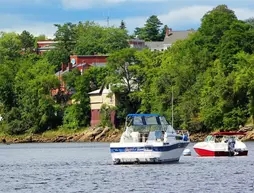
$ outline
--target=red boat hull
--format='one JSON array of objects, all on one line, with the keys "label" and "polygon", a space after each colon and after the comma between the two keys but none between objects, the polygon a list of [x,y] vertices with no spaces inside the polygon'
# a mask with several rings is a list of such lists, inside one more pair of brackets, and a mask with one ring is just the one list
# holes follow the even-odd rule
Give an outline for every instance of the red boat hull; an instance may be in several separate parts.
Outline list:
[{"label": "red boat hull", "polygon": [[[198,148],[194,148],[195,152],[200,156],[205,157],[214,157],[225,156],[229,156],[229,152],[221,151],[212,151],[204,149]],[[239,153],[234,156],[246,156],[248,155],[248,151],[246,150],[247,151],[243,151],[237,152]]]}]

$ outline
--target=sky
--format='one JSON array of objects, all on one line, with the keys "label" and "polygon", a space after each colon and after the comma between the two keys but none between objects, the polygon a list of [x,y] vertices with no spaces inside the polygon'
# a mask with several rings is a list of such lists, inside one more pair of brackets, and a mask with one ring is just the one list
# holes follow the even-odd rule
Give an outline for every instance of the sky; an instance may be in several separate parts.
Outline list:
[{"label": "sky", "polygon": [[130,34],[136,27],[142,27],[149,16],[156,14],[163,24],[168,26],[174,30],[186,30],[192,28],[197,29],[200,24],[200,20],[205,13],[211,10],[218,5],[225,4],[231,9],[235,11],[236,16],[240,19],[244,20],[254,16],[254,5],[253,0],[0,0],[0,31],[10,32],[11,31],[19,33],[26,30],[35,35],[44,34],[49,37],[53,37],[56,30],[53,24],[62,24],[68,22],[76,23],[80,21],[94,21],[99,24],[105,26],[107,25],[107,17],[109,17],[109,26],[119,26],[122,19],[125,23]]}]

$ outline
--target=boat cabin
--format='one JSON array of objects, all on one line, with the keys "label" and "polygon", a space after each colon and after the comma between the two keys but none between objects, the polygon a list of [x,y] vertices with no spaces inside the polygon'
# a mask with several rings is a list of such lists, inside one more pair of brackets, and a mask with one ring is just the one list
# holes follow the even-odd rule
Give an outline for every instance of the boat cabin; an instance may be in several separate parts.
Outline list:
[{"label": "boat cabin", "polygon": [[216,132],[214,133],[213,133],[207,136],[204,141],[207,142],[213,142],[217,143],[226,142],[230,139],[239,140],[239,136],[241,136],[245,135],[245,133],[239,132]]},{"label": "boat cabin", "polygon": [[[165,118],[157,114],[128,114],[126,118],[125,128],[126,128],[125,135],[122,136],[124,137],[128,135],[130,135],[131,136],[130,141],[134,142],[138,142],[155,141],[164,141],[165,136],[167,136],[167,133],[176,134],[176,133],[172,126],[170,126],[167,122]],[[125,138],[124,142],[128,141]]]}]

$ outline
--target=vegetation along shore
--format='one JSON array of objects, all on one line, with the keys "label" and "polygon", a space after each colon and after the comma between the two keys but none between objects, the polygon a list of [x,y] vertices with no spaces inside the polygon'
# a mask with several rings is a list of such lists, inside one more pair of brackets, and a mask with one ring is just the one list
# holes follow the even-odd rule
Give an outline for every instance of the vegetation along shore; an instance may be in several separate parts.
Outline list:
[{"label": "vegetation along shore", "polygon": [[[75,23],[56,24],[55,41],[55,48],[39,55],[35,47],[37,41],[48,39],[44,36],[35,37],[26,30],[20,34],[3,32],[0,35],[0,139],[6,143],[26,142],[105,141],[117,141],[120,137],[125,116],[129,113],[139,112],[146,113],[160,113],[170,120],[172,115],[172,92],[174,96],[174,127],[190,130],[192,141],[201,140],[206,134],[216,130],[222,130],[226,131],[239,130],[239,126],[248,130],[248,135],[246,139],[253,140],[254,104],[254,18],[243,21],[238,19],[232,10],[225,5],[219,5],[202,16],[200,27],[196,30],[190,29],[191,33],[185,39],[179,40],[165,50],[158,50],[131,48],[128,39],[138,39],[149,42],[162,42],[165,34],[170,37],[171,33],[167,32],[168,26],[161,23],[157,16],[150,16],[142,28],[136,28],[134,34],[129,34],[125,27],[124,21],[116,27],[104,27],[90,21]],[[104,106],[100,111],[100,127],[90,127],[91,117],[91,110],[89,93],[106,85],[110,85],[112,92],[120,98],[117,106],[113,108]],[[81,71],[76,68],[65,73],[59,78],[58,73],[62,65],[70,63],[70,55],[107,55],[107,61],[105,66],[93,66]],[[114,110],[117,120],[117,126],[111,124],[111,114]],[[63,84],[66,89],[61,91]],[[52,90],[60,91],[54,94]]]},{"label": "vegetation along shore", "polygon": [[[20,135],[15,136],[11,135],[0,136],[0,143],[6,144],[21,143],[47,143],[70,142],[118,142],[122,134],[123,130],[109,128],[109,127],[102,128],[101,126],[97,128],[93,128],[81,129],[75,132],[71,132],[67,130],[60,129],[56,131],[47,131],[42,134]],[[246,135],[241,139],[244,141],[254,141],[254,134],[253,127],[244,127],[238,130],[245,133],[246,131]],[[209,133],[191,133],[190,138],[191,142],[196,142],[203,141],[208,134]]]}]

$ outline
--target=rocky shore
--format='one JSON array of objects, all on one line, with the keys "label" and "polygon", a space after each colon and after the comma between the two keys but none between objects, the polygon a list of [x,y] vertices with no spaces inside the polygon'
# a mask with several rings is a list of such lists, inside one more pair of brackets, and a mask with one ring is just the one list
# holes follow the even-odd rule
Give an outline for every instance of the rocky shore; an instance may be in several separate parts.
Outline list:
[{"label": "rocky shore", "polygon": [[20,136],[16,137],[8,136],[0,138],[0,143],[12,144],[13,143],[48,143],[69,142],[115,142],[119,141],[122,133],[122,131],[118,129],[111,129],[107,127],[105,128],[93,128],[85,130],[85,131],[73,134],[59,135],[55,136],[47,137],[42,134],[40,135]]},{"label": "rocky shore", "polygon": [[[9,144],[14,143],[49,143],[70,142],[118,142],[120,139],[121,135],[123,131],[118,129],[111,129],[107,127],[105,128],[91,128],[79,133],[74,134],[70,135],[59,135],[50,137],[46,137],[42,134],[43,135],[34,135],[19,137],[12,137],[8,136],[0,138],[2,144],[3,143]],[[240,131],[248,133],[241,139],[244,141],[254,141],[254,128],[252,127],[244,127],[239,130]],[[196,142],[203,141],[208,134],[209,133],[194,133],[196,134],[191,134],[190,137],[191,142]]]}]

